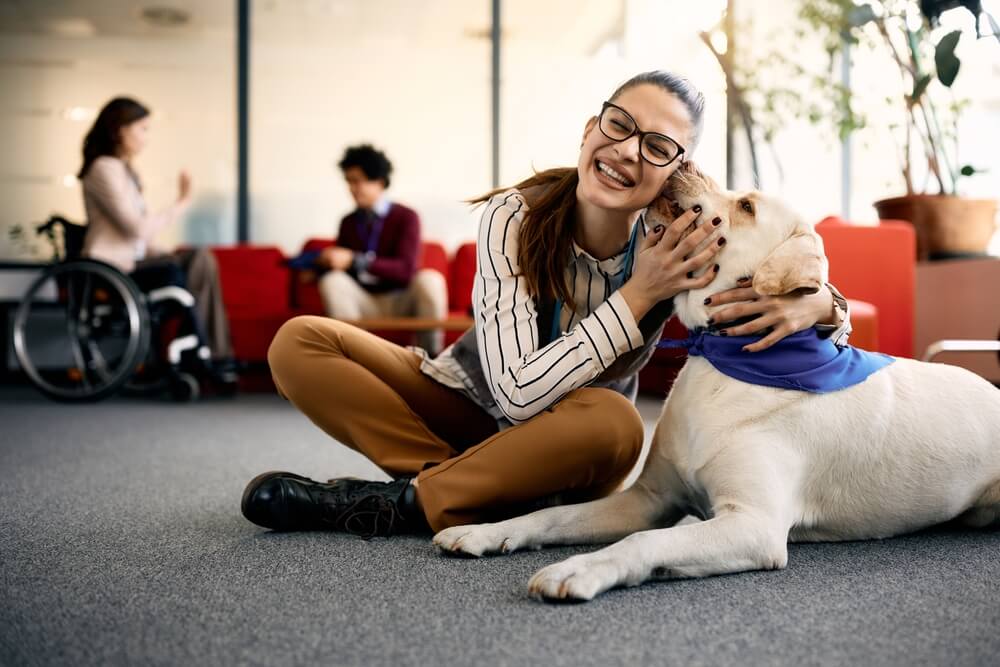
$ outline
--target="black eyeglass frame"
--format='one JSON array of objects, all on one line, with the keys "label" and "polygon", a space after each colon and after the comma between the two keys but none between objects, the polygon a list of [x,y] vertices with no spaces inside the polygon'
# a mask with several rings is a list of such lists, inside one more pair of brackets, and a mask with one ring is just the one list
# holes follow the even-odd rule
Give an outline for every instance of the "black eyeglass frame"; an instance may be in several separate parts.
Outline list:
[{"label": "black eyeglass frame", "polygon": [[[679,159],[683,161],[686,150],[680,143],[667,135],[656,132],[647,132],[640,130],[636,121],[625,109],[605,100],[598,118],[598,127],[604,136],[613,141],[620,143],[626,141],[637,134],[639,138],[639,152],[641,157],[653,166],[664,167]],[[676,155],[663,164],[659,164],[646,156],[643,147],[645,136],[651,136],[664,139],[677,147]],[[609,136],[602,126],[602,120],[608,108],[613,108],[621,113],[630,120],[633,126],[632,132],[623,138],[619,139]]]}]

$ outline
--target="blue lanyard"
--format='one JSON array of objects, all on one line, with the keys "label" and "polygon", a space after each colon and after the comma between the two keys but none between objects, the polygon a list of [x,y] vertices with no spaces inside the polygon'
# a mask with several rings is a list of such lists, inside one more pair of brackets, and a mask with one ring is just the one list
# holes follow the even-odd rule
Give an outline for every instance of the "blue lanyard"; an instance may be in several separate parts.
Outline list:
[{"label": "blue lanyard", "polygon": [[[626,252],[623,269],[620,273],[621,277],[620,282],[616,285],[612,281],[612,293],[618,290],[630,276],[635,252],[635,247],[637,242],[639,225],[645,224],[641,216],[635,223]],[[553,315],[550,342],[561,336],[561,326],[560,322],[562,306],[562,300],[557,298],[554,301]]]},{"label": "blue lanyard", "polygon": [[383,223],[383,219],[376,214],[370,221],[366,242],[366,253],[375,253],[382,228]]}]

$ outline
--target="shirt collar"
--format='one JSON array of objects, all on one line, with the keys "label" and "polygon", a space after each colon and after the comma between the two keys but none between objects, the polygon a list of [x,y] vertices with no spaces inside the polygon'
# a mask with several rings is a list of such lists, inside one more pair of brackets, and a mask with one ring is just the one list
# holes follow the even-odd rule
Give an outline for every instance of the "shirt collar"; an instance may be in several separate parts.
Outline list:
[{"label": "shirt collar", "polygon": [[[570,263],[581,260],[598,268],[605,273],[613,273],[617,271],[624,260],[628,247],[628,243],[620,249],[620,251],[614,255],[603,260],[598,260],[572,240],[572,257]],[[641,224],[637,243],[641,243],[649,231],[645,224],[645,212],[643,212],[638,219],[636,224]]]},{"label": "shirt collar", "polygon": [[385,218],[388,214],[392,204],[388,198],[383,196],[375,204],[372,208],[372,211],[380,218]]}]

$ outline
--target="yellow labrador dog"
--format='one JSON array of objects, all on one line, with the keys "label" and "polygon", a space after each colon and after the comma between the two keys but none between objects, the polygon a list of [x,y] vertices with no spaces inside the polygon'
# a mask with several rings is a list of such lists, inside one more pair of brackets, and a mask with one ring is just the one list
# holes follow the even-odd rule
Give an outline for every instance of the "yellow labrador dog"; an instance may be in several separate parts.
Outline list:
[{"label": "yellow labrador dog", "polygon": [[[827,541],[881,538],[913,531],[956,518],[977,528],[1000,522],[1000,389],[959,367],[897,359],[853,386],[825,394],[750,384],[721,373],[702,356],[692,356],[683,367],[664,406],[643,471],[635,485],[620,493],[585,504],[549,508],[499,523],[453,527],[437,533],[433,543],[444,552],[477,556],[553,545],[618,542],[593,553],[578,555],[540,570],[529,582],[529,593],[540,598],[588,600],[613,587],[636,586],[646,581],[785,567],[788,541]],[[826,280],[827,264],[818,235],[779,202],[759,193],[737,194],[722,190],[691,167],[675,180],[674,196],[685,209],[700,203],[707,220],[719,215],[727,240],[719,276],[709,288],[676,296],[677,315],[688,328],[704,327],[713,311],[702,303],[707,295],[735,285],[738,278],[752,274],[755,291],[769,296],[799,289],[816,290]],[[665,202],[656,203],[648,215],[673,219]],[[689,513],[705,520],[675,525]]]}]

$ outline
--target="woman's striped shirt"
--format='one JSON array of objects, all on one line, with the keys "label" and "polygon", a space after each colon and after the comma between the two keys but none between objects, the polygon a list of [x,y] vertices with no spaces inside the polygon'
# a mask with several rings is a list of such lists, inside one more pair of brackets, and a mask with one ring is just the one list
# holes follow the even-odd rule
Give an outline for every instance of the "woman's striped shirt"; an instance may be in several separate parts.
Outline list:
[{"label": "woman's striped shirt", "polygon": [[[434,359],[424,357],[420,370],[439,382],[465,393],[497,419],[505,419],[515,424],[522,423],[556,403],[571,390],[587,385],[624,353],[642,346],[644,340],[630,309],[618,290],[624,279],[627,246],[610,258],[599,261],[573,242],[572,255],[567,258],[566,277],[577,310],[564,306],[560,314],[560,335],[539,350],[536,303],[529,294],[518,263],[519,232],[528,208],[523,195],[515,188],[490,198],[482,214],[477,239],[477,274],[473,292],[473,307],[479,355],[493,400],[475,395],[475,386],[453,355],[451,346]],[[850,329],[849,313],[839,327],[820,325],[838,346],[846,345]],[[847,301],[830,285],[830,289],[846,313]],[[640,215],[637,244],[648,232]]]},{"label": "woman's striped shirt", "polygon": [[[483,406],[495,416],[519,424],[551,406],[570,391],[588,384],[625,352],[640,347],[644,339],[624,298],[616,291],[624,278],[626,249],[607,259],[598,261],[574,243],[572,256],[567,258],[567,278],[577,310],[563,306],[559,323],[564,333],[539,350],[536,303],[529,294],[518,263],[519,232],[528,206],[516,188],[491,198],[482,214],[477,242],[477,275],[472,297],[479,354],[496,406]],[[468,392],[472,386],[448,349],[435,359],[425,359],[421,370],[444,384]],[[640,239],[646,232],[644,224],[639,231]]]}]

